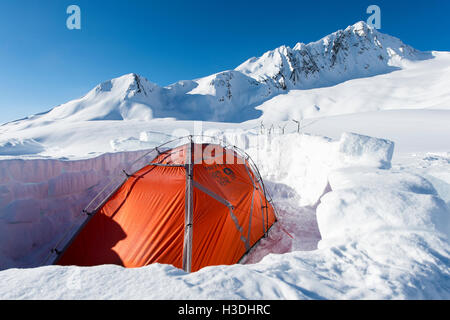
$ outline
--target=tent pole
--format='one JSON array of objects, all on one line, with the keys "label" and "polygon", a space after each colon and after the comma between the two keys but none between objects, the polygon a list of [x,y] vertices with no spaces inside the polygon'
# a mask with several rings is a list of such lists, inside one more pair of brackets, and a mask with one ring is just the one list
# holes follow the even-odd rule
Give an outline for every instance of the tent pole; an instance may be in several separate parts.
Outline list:
[{"label": "tent pole", "polygon": [[187,155],[185,168],[186,168],[185,210],[185,221],[183,257],[183,270],[189,273],[191,272],[192,260],[192,240],[193,232],[192,234],[193,220],[193,167],[194,165],[192,157],[194,144],[193,145],[192,136],[189,136],[190,142],[187,149]]}]

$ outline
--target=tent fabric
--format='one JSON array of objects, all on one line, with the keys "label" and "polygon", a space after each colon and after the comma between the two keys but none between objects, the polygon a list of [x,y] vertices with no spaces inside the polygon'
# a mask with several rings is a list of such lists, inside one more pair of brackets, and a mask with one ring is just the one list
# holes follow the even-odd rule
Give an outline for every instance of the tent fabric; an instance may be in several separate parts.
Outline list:
[{"label": "tent fabric", "polygon": [[[171,264],[178,268],[183,268],[183,254],[186,255],[186,240],[185,235],[187,228],[191,228],[192,236],[189,271],[196,271],[206,266],[236,264],[266,233],[276,220],[274,209],[266,198],[263,186],[247,160],[232,150],[213,144],[197,144],[191,143],[160,153],[152,162],[130,176],[99,209],[82,228],[60,256],[55,264],[89,266],[104,264],[115,264],[127,267],[140,267],[155,263]],[[186,191],[190,178],[192,178],[192,225],[188,226],[186,220],[188,195]],[[192,176],[188,177],[188,164],[192,164]]]}]

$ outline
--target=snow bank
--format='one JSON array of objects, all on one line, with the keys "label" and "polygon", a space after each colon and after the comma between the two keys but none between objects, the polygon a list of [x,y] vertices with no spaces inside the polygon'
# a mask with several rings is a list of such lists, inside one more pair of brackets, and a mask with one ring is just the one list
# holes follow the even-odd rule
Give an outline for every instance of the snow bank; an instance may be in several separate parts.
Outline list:
[{"label": "snow bank", "polygon": [[361,165],[381,168],[386,169],[390,168],[392,158],[394,149],[394,142],[383,139],[375,138],[353,133],[343,133],[338,144],[338,158],[342,166]]},{"label": "snow bank", "polygon": [[418,175],[402,172],[367,169],[364,171],[352,169],[341,169],[330,174],[329,180],[332,191],[321,198],[321,202],[317,209],[318,224],[322,235],[322,240],[318,247],[339,242],[345,242],[354,237],[363,237],[375,232],[389,232],[403,230],[410,230],[440,234],[446,238],[450,236],[450,212],[445,202],[440,198],[430,182]]},{"label": "snow bank", "polygon": [[263,147],[254,147],[248,149],[249,153],[259,164],[259,169],[263,175],[272,181],[285,184],[295,189],[300,196],[300,205],[311,205],[316,203],[325,190],[327,183],[327,177],[328,173],[333,167],[336,154],[335,144],[330,139],[317,136],[291,134],[284,136],[276,136],[264,142]]},{"label": "snow bank", "polygon": [[246,151],[258,165],[263,177],[271,181],[285,184],[296,190],[301,196],[300,205],[312,205],[316,203],[327,187],[329,173],[335,169],[354,166],[368,167],[385,169],[390,167],[395,144],[391,141],[352,133],[343,133],[339,141],[334,141],[325,137],[306,134],[260,135],[248,132],[223,132],[216,130],[204,134],[217,137]]},{"label": "snow bank", "polygon": [[374,189],[387,189],[420,194],[437,195],[435,188],[430,182],[423,177],[417,174],[405,171],[395,170],[385,171],[387,170],[378,170],[371,168],[351,167],[333,171],[328,175],[328,179],[331,189],[336,191],[339,190],[363,187]]},{"label": "snow bank", "polygon": [[361,187],[353,189],[345,189],[331,192],[322,197],[317,212],[318,225],[322,238],[318,248],[348,241],[356,237],[362,237],[375,232],[396,232],[405,229],[436,233],[440,233],[447,237],[449,233],[449,214],[448,209],[444,201],[436,196],[411,193],[389,189],[385,190]]},{"label": "snow bank", "polygon": [[450,273],[449,264],[450,252],[448,242],[450,234],[450,211],[446,204],[438,195],[432,184],[419,175],[389,170],[379,170],[371,168],[346,168],[330,172],[329,179],[331,191],[322,197],[316,211],[317,220],[322,239],[319,243],[317,254],[323,254],[324,264],[322,271],[329,267],[334,277],[327,277],[333,282],[339,280],[346,284],[344,296],[352,298],[363,296],[367,298],[400,299],[449,299]]},{"label": "snow bank", "polygon": [[412,169],[418,171],[434,184],[433,185],[441,198],[446,201],[448,206],[450,207],[450,170],[448,170],[450,163],[450,152],[443,152],[441,153],[427,153],[423,158],[419,160],[419,164],[415,163],[407,165],[409,166],[413,165],[419,167]]}]

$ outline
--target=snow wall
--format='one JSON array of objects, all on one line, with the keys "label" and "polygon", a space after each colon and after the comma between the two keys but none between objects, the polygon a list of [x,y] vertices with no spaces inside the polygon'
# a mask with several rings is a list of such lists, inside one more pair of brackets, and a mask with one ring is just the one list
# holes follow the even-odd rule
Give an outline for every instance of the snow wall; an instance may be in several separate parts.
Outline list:
[{"label": "snow wall", "polygon": [[15,267],[27,267],[40,265],[54,244],[68,229],[80,215],[82,211],[94,196],[115,176],[128,164],[142,155],[142,151],[105,154],[95,158],[73,161],[69,161],[50,159],[13,159],[0,161],[0,269]]}]

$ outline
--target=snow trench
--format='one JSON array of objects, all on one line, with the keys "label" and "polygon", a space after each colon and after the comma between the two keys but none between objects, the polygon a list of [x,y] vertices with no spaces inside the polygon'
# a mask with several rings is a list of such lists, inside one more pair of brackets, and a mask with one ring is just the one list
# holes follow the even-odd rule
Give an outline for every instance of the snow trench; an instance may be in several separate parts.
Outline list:
[{"label": "snow trench", "polygon": [[[33,267],[41,265],[54,245],[56,240],[61,239],[66,233],[82,216],[81,212],[95,195],[128,164],[143,154],[145,151],[135,151],[105,154],[95,158],[70,161],[51,159],[13,159],[0,161],[0,269],[15,267]],[[269,253],[282,253],[297,250],[315,250],[320,236],[315,215],[315,208],[328,183],[327,173],[333,168],[357,161],[383,166],[391,160],[393,144],[388,141],[351,134],[345,134],[340,141],[335,142],[323,137],[293,134],[280,136],[252,135],[248,133],[240,133],[206,132],[205,135],[218,136],[230,144],[238,146],[248,152],[256,162],[276,202],[278,213],[284,221],[278,225],[272,233],[277,240],[269,250],[255,250],[248,262],[255,262]],[[368,147],[368,141],[374,145]],[[332,152],[336,157],[329,157]]]}]

